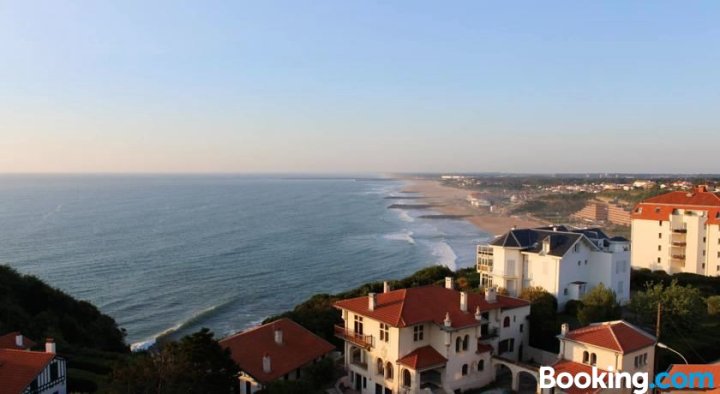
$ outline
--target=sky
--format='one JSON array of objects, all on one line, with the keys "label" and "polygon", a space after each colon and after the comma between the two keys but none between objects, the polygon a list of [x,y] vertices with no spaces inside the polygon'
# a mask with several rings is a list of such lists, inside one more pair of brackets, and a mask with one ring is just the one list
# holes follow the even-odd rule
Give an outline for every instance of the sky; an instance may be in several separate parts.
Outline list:
[{"label": "sky", "polygon": [[720,2],[714,1],[351,1],[324,0],[302,1],[0,1],[0,173],[108,173],[439,172],[587,172],[720,173]]}]

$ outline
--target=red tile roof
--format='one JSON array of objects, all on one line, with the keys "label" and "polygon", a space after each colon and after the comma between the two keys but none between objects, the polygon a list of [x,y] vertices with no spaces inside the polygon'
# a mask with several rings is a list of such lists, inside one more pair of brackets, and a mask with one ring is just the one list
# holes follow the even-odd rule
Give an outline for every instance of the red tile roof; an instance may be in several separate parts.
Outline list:
[{"label": "red tile roof", "polygon": [[425,286],[421,287],[396,290],[376,295],[376,305],[373,311],[369,310],[368,296],[342,300],[335,303],[335,307],[349,310],[396,327],[404,327],[427,322],[433,322],[442,326],[447,312],[455,329],[479,324],[475,318],[475,312],[477,307],[483,312],[495,309],[510,309],[519,307],[530,306],[527,301],[515,298],[498,295],[496,303],[488,303],[482,294],[468,294],[468,307],[466,312],[460,311],[460,291],[437,286]]},{"label": "red tile roof", "polygon": [[448,360],[444,357],[431,346],[426,346],[419,348],[396,361],[414,370],[419,371],[433,367],[439,366],[445,364]]},{"label": "red tile roof", "polygon": [[492,346],[488,344],[478,343],[476,353],[479,354],[493,351],[493,347]]},{"label": "red tile roof", "polygon": [[708,211],[708,221],[711,225],[720,223],[720,196],[714,192],[709,192],[703,187],[699,187],[690,192],[680,191],[676,191],[652,197],[645,200],[638,204],[633,210],[631,216],[634,219],[657,220],[667,220],[674,209],[699,209]]},{"label": "red tile roof", "polygon": [[[589,365],[579,363],[567,360],[560,360],[553,365],[555,375],[556,379],[560,373],[565,372],[569,373],[574,376],[582,372],[592,375],[592,367]],[[562,389],[562,391],[568,394],[590,394],[599,392],[601,389],[586,388],[582,389],[575,386],[572,386],[566,389]],[[605,380],[608,384],[608,378],[606,374]]]},{"label": "red tile roof", "polygon": [[579,329],[568,332],[565,337],[567,339],[592,345],[623,353],[629,353],[655,344],[655,338],[638,328],[633,326],[626,322],[622,321],[612,321],[614,322],[595,323]]},{"label": "red tile roof", "polygon": [[16,336],[22,334],[19,332],[11,332],[0,337],[0,348],[5,349],[15,349],[26,350],[36,346],[35,342],[23,336],[23,346],[19,347],[16,346]]},{"label": "red tile roof", "polygon": [[56,355],[49,353],[10,349],[0,349],[0,380],[3,393],[22,393],[45,368]]},{"label": "red tile roof", "polygon": [[[220,341],[220,345],[231,350],[232,358],[242,370],[261,383],[269,383],[296,369],[301,367],[334,350],[334,346],[288,318],[284,318],[225,338]],[[263,370],[263,357],[266,353],[271,358],[271,372],[266,374]],[[275,333],[278,329],[282,331],[283,343],[278,345],[275,341]]]},{"label": "red tile roof", "polygon": [[[693,373],[711,373],[714,377],[715,388],[698,389],[700,388],[679,390],[675,389],[662,389],[663,392],[671,391],[694,392],[709,394],[720,394],[720,384],[716,383],[720,381],[720,364],[692,364],[688,365],[684,364],[675,364],[670,366],[667,372],[670,374],[675,373],[682,373],[688,376],[692,376]],[[663,384],[670,385],[670,378],[667,377],[663,379]],[[700,384],[701,382],[697,381],[693,384]],[[702,382],[703,384],[707,384],[709,382]]]}]

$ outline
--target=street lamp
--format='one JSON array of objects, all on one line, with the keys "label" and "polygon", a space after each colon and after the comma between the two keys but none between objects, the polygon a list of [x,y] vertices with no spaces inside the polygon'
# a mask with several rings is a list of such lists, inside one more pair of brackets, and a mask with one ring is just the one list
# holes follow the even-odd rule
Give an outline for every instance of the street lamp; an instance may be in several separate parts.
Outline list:
[{"label": "street lamp", "polygon": [[685,364],[689,364],[689,362],[687,360],[682,354],[666,345],[658,341],[657,346],[660,348],[672,351],[673,352],[679,356],[684,360]]}]

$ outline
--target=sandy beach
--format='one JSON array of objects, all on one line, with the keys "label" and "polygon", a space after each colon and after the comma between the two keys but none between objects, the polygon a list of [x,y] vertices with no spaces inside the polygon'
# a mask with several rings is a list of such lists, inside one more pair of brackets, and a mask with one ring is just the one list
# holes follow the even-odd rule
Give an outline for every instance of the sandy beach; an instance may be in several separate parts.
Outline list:
[{"label": "sandy beach", "polygon": [[515,226],[522,228],[540,226],[546,224],[533,218],[522,216],[506,216],[490,213],[486,209],[471,207],[466,198],[471,191],[445,186],[434,180],[424,180],[410,179],[404,191],[418,193],[424,197],[416,202],[436,205],[433,209],[445,215],[459,215],[483,231],[495,235],[503,234]]}]

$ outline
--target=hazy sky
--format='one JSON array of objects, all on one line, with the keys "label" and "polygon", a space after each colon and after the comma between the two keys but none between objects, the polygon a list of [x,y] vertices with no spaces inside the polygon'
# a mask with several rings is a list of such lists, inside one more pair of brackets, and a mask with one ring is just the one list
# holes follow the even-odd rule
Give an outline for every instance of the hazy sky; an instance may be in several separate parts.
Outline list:
[{"label": "hazy sky", "polygon": [[720,1],[338,1],[83,1],[0,1],[0,172],[348,172],[352,171],[673,172],[720,172]]}]

